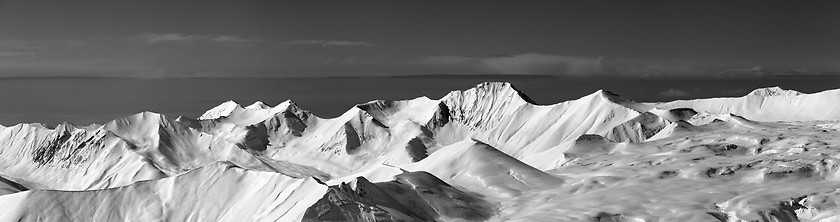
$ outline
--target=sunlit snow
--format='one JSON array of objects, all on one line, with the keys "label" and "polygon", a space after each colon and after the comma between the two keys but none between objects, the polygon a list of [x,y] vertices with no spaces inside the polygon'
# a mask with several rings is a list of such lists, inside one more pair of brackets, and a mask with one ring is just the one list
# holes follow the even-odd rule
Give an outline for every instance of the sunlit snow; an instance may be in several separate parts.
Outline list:
[{"label": "sunlit snow", "polygon": [[649,221],[840,221],[840,95],[840,89],[808,94],[776,87],[757,89],[742,97],[701,99],[654,103],[639,103],[602,89],[575,100],[547,105],[535,103],[509,83],[489,82],[436,99],[424,97],[398,101],[369,101],[349,108],[342,116],[322,118],[289,100],[271,107],[259,101],[246,107],[230,100],[196,117],[171,118],[147,111],[99,125],[80,127],[65,123],[51,129],[38,124],[21,124],[0,128],[0,221]]}]

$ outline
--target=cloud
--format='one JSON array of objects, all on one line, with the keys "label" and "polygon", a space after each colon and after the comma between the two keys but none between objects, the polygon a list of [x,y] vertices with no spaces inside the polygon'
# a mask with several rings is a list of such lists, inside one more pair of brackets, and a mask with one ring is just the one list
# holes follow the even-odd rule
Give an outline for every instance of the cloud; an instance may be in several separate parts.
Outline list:
[{"label": "cloud", "polygon": [[289,41],[286,41],[285,44],[292,45],[315,45],[323,47],[328,47],[332,46],[341,47],[373,47],[374,45],[370,43],[365,42],[353,41],[346,41],[314,40],[293,40]]},{"label": "cloud", "polygon": [[689,93],[683,90],[675,89],[669,89],[659,93],[659,95],[667,97],[685,97],[689,95]]},{"label": "cloud", "polygon": [[194,41],[200,39],[202,39],[197,36],[193,36],[176,33],[168,33],[162,34],[149,33],[134,36],[131,38],[137,40],[147,43],[151,44],[171,42],[185,42]]},{"label": "cloud", "polygon": [[317,46],[326,47],[373,47],[374,45],[368,42],[352,41],[322,40],[293,40],[281,42],[273,41],[257,38],[248,38],[235,35],[205,35],[174,33],[146,33],[132,36],[129,39],[147,44],[182,44],[186,45],[201,44],[238,44],[261,43],[271,43],[279,45]]},{"label": "cloud", "polygon": [[215,42],[236,43],[241,43],[256,42],[263,41],[259,39],[245,38],[233,35],[222,35],[220,36],[216,36],[210,39],[211,41]]},{"label": "cloud", "polygon": [[421,63],[436,66],[465,66],[479,72],[498,74],[551,74],[575,76],[601,73],[603,70],[603,59],[599,57],[578,57],[562,56],[533,53],[513,55],[468,56],[437,56],[424,58]]},{"label": "cloud", "polygon": [[309,46],[332,47],[372,47],[375,45],[367,42],[353,41],[325,40],[301,40],[279,41],[270,41],[265,39],[255,38],[248,38],[235,35],[204,35],[176,33],[147,33],[132,36],[128,39],[147,44],[175,44],[186,45],[209,44],[237,45],[258,43],[271,44],[278,46]]},{"label": "cloud", "polygon": [[130,37],[130,39],[142,42],[148,44],[173,43],[180,44],[216,43],[226,43],[239,44],[261,42],[265,40],[254,38],[248,38],[232,35],[200,35],[176,33],[144,33],[146,34],[141,34]]},{"label": "cloud", "polygon": [[536,53],[523,53],[525,54],[502,55],[483,55],[479,56],[461,55],[455,55],[433,56],[416,59],[407,63],[415,65],[419,64],[429,68],[434,68],[436,72],[470,74],[530,74],[564,76],[598,76],[644,78],[671,77],[708,77],[712,78],[757,77],[767,75],[766,71],[754,68],[746,69],[735,69],[739,67],[744,67],[744,64],[733,61],[716,61],[697,59],[626,58],[619,57],[573,56]]},{"label": "cloud", "polygon": [[82,46],[86,45],[86,41],[74,40],[0,40],[0,48],[7,49],[44,49],[60,47],[69,47]]}]

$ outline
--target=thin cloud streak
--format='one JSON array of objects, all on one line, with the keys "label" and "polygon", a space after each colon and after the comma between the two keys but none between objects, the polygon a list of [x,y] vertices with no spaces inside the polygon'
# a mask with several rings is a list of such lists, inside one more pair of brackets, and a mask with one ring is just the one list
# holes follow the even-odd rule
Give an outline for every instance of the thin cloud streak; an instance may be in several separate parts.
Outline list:
[{"label": "thin cloud streak", "polygon": [[258,38],[248,38],[235,35],[202,35],[194,34],[172,33],[146,33],[128,37],[132,40],[147,44],[181,44],[185,45],[206,44],[239,44],[262,43],[291,46],[311,46],[332,47],[372,47],[375,45],[367,42],[355,41],[331,40],[304,40],[274,41]]},{"label": "thin cloud streak", "polygon": [[87,44],[87,42],[78,40],[0,40],[0,48],[9,49],[44,49],[60,47],[70,47],[83,46]]},{"label": "thin cloud streak", "polygon": [[239,44],[248,43],[263,42],[264,40],[253,38],[246,38],[234,35],[200,35],[176,33],[146,33],[133,36],[129,38],[143,43],[150,44],[170,43],[183,44],[213,43],[226,43]]},{"label": "thin cloud streak", "polygon": [[465,66],[479,72],[499,74],[554,74],[573,75],[571,76],[593,74],[601,72],[603,68],[602,62],[602,58],[576,57],[562,56],[533,53],[511,55],[475,56],[437,56],[425,58],[421,63],[436,66]]},{"label": "thin cloud streak", "polygon": [[821,75],[839,75],[839,73],[827,72],[802,72],[779,70],[772,71],[753,68],[743,69],[747,64],[736,62],[738,61],[728,62],[682,59],[626,58],[593,57],[581,56],[569,56],[535,53],[523,53],[525,54],[476,56],[458,55],[432,56],[423,58],[407,63],[443,70],[452,70],[456,73],[485,74],[530,74],[577,77],[596,76],[628,77],[637,78],[674,77],[693,77],[706,76],[714,78],[738,78],[780,75],[804,75],[808,73],[817,73]]},{"label": "thin cloud streak", "polygon": [[292,45],[316,45],[324,47],[336,46],[337,47],[372,47],[375,45],[367,42],[351,41],[346,41],[324,40],[292,40],[290,41],[286,41],[285,44]]}]

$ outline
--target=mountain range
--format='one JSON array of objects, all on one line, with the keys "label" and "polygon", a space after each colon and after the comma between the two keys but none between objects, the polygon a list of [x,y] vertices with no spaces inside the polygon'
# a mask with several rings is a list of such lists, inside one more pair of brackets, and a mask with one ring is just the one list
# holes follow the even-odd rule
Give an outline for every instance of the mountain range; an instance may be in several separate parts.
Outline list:
[{"label": "mountain range", "polygon": [[741,97],[639,103],[604,89],[574,100],[541,106],[508,82],[486,82],[465,90],[455,90],[438,99],[424,97],[392,101],[378,100],[357,104],[336,118],[322,118],[289,100],[272,106],[259,102],[244,106],[229,100],[194,118],[183,116],[175,118],[152,112],[143,112],[104,123],[81,127],[65,122],[51,129],[35,122],[0,127],[0,210],[0,221],[840,221],[840,184],[836,184],[840,167],[840,89],[807,94],[775,87],[757,89]]}]

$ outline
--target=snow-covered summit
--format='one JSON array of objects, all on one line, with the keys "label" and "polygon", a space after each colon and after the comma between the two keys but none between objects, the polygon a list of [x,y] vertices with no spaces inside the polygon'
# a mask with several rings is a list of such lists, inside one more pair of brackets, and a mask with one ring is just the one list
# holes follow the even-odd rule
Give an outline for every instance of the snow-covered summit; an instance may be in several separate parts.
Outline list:
[{"label": "snow-covered summit", "polygon": [[840,120],[840,106],[833,105],[840,103],[840,89],[830,90],[808,94],[802,93],[792,90],[785,90],[778,87],[756,89],[746,96],[730,98],[716,98],[683,100],[654,104],[658,108],[662,109],[685,108],[691,108],[697,111],[718,115],[732,113],[749,119],[761,121],[803,121],[826,120]]},{"label": "snow-covered summit", "polygon": [[760,88],[754,90],[747,95],[761,96],[763,97],[776,96],[798,96],[803,94],[803,93],[793,90],[789,90],[783,89],[777,86],[772,87]]},{"label": "snow-covered summit", "polygon": [[[144,112],[87,128],[65,123],[50,129],[34,123],[0,127],[0,210],[0,221],[136,220],[285,221],[373,221],[390,218],[411,221],[717,221],[835,221],[840,219],[838,174],[840,131],[840,90],[806,94],[774,87],[758,89],[743,97],[705,99],[653,104],[636,102],[603,89],[571,101],[538,105],[510,83],[487,82],[434,99],[426,97],[397,101],[377,100],[356,105],[336,118],[319,118],[288,100],[273,107],[259,101],[245,107],[233,101],[224,102],[195,119],[180,117],[174,121],[158,113]],[[816,122],[766,123],[779,120]],[[79,192],[58,192],[54,189]]]},{"label": "snow-covered summit", "polygon": [[208,119],[213,119],[230,115],[234,110],[238,109],[242,109],[244,108],[233,100],[229,100],[221,104],[206,111],[205,113],[198,117],[199,120]]},{"label": "snow-covered summit", "polygon": [[243,108],[248,109],[266,109],[270,108],[270,106],[266,104],[262,101],[257,101],[252,104]]}]

